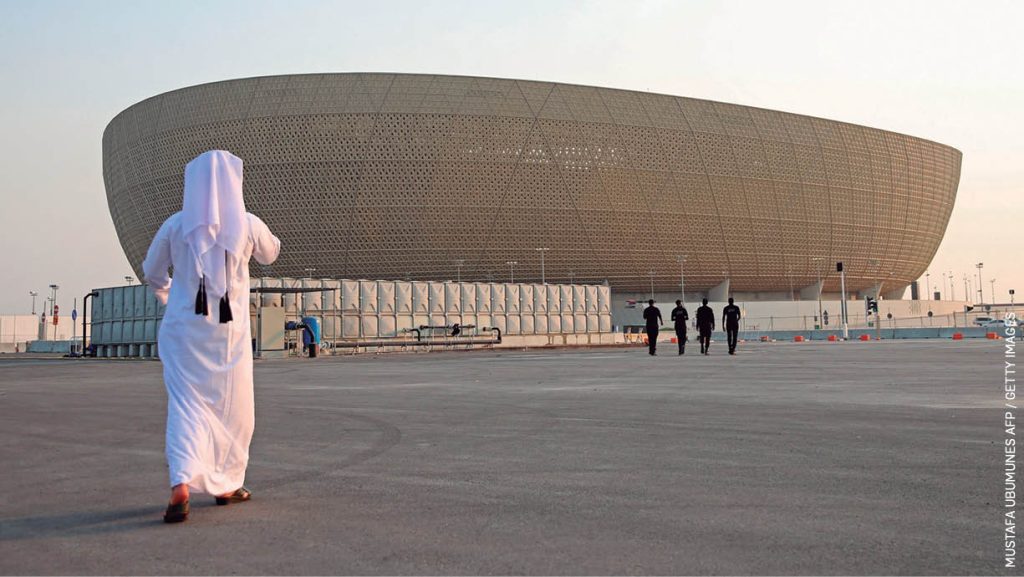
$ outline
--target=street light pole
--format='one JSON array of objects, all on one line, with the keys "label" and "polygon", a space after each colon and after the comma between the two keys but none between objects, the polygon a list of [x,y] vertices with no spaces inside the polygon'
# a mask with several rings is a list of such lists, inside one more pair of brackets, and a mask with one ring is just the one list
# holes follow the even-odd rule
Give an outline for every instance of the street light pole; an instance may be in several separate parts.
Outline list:
[{"label": "street light pole", "polygon": [[[54,317],[54,311],[57,306],[57,293],[59,286],[55,284],[48,285],[52,292],[51,319],[55,318]],[[57,332],[57,326],[54,322],[54,340],[56,340]]]},{"label": "street light pole", "polygon": [[539,253],[540,251],[542,280],[542,284],[546,284],[545,269],[545,253],[550,249],[546,247],[541,248],[535,248]]},{"label": "street light pole", "polygon": [[506,263],[510,268],[510,284],[514,284],[514,266],[519,263],[516,262],[518,261],[507,261]]},{"label": "street light pole", "polygon": [[[818,299],[817,297],[818,305],[818,325],[822,330],[824,327],[823,316],[822,297],[823,287],[821,277],[821,272],[820,265],[814,265],[817,274],[818,290]],[[825,261],[824,257],[813,257],[811,262],[820,261]]]},{"label": "street light pole", "polygon": [[457,282],[461,283],[461,269],[465,262],[465,259],[456,259],[454,262],[457,268]]},{"label": "street light pole", "polygon": [[32,298],[32,315],[36,314],[35,304],[36,306],[36,297],[38,296],[38,292],[34,291],[29,291],[29,293]]},{"label": "street light pole", "polygon": [[53,304],[53,299],[52,295],[46,298],[46,302],[44,302],[44,309],[43,314],[40,320],[41,324],[40,339],[45,340],[47,335],[48,327],[47,329],[46,319],[48,318],[46,313],[47,309],[46,303],[50,303],[49,304],[50,315],[52,316]]},{"label": "street light pole", "polygon": [[794,296],[793,279],[792,281],[791,267],[787,264],[787,276],[789,283],[790,288],[789,297],[790,302],[795,300]]},{"label": "street light pole", "polygon": [[978,277],[979,285],[978,283],[979,304],[984,304],[983,288],[982,273],[983,263],[980,262],[975,265],[978,270]]},{"label": "street light pole", "polygon": [[953,276],[953,272],[949,270],[949,279],[950,283],[949,288],[950,289],[949,294],[949,300],[955,301],[955,294]]},{"label": "street light pole", "polygon": [[685,306],[685,295],[684,272],[684,264],[688,255],[678,255],[677,260],[680,265],[680,277],[681,299],[682,306],[686,307]]},{"label": "street light pole", "polygon": [[131,286],[134,279],[135,278],[129,275],[125,275],[124,278],[126,282],[127,286]]},{"label": "street light pole", "polygon": [[994,306],[995,302],[995,296],[994,283],[997,281],[994,278],[990,280],[991,287],[992,303]]},{"label": "street light pole", "polygon": [[840,274],[841,282],[841,311],[843,335],[844,340],[849,340],[848,319],[847,300],[845,282],[845,272],[842,261],[837,263],[837,270]]},{"label": "street light pole", "polygon": [[656,274],[654,270],[652,270],[648,272],[650,279],[650,297],[653,301],[654,297],[654,280],[655,274]]},{"label": "street light pole", "polygon": [[929,300],[929,302],[932,298],[932,297],[930,289],[930,272],[926,271],[926,296],[925,300]]}]

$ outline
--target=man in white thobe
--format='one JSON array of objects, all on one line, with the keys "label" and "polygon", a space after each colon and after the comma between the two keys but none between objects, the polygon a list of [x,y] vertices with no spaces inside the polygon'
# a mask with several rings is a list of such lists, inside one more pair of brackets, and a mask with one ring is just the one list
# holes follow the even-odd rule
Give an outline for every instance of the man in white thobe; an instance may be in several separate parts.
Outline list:
[{"label": "man in white thobe", "polygon": [[[187,520],[190,489],[216,496],[218,505],[249,500],[250,494],[243,486],[254,425],[253,377],[249,309],[249,258],[267,266],[277,259],[281,244],[261,219],[246,212],[242,195],[243,161],[226,151],[213,150],[202,154],[185,166],[183,210],[165,220],[153,240],[143,264],[146,282],[166,308],[157,338],[168,397],[166,449],[172,495],[164,520],[170,523]],[[173,283],[168,270],[173,265]]]}]

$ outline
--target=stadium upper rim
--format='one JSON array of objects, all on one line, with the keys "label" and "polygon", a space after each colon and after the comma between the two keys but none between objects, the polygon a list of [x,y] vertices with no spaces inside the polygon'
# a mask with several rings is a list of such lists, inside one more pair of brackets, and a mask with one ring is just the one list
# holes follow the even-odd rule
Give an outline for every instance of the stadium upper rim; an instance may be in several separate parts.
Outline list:
[{"label": "stadium upper rim", "polygon": [[204,87],[265,79],[325,76],[391,76],[456,78],[537,83],[630,93],[650,94],[672,98],[687,98],[783,114],[869,129],[884,133],[897,135],[947,148],[954,151],[962,156],[962,151],[950,145],[931,139],[865,124],[859,124],[827,117],[794,112],[776,108],[770,108],[696,96],[685,96],[663,92],[630,89],[579,83],[509,77],[437,73],[419,73],[378,71],[370,72],[334,72],[254,75],[188,85],[152,95],[129,106],[113,117],[104,130],[104,136],[111,125],[116,123],[122,115],[149,102],[177,93]]}]

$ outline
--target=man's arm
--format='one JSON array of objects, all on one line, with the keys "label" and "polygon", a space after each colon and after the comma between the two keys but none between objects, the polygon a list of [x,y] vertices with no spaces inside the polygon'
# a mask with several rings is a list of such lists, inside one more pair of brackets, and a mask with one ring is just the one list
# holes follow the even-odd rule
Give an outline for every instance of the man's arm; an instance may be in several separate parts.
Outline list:
[{"label": "man's arm", "polygon": [[163,223],[152,241],[143,263],[143,282],[149,286],[160,303],[166,305],[168,300],[172,280],[169,274],[169,269],[172,264],[172,256],[170,250],[170,229],[173,215]]},{"label": "man's arm", "polygon": [[266,265],[272,264],[280,254],[281,246],[281,242],[276,236],[272,234],[268,226],[257,216],[250,213],[248,215],[250,225],[251,237],[254,244],[252,256],[255,260],[261,264]]}]

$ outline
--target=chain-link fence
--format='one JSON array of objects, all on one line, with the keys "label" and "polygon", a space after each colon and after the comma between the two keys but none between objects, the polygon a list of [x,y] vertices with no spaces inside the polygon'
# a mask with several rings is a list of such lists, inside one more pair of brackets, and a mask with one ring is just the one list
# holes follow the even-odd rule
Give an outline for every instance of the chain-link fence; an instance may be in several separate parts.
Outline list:
[{"label": "chain-link fence", "polygon": [[[945,314],[906,316],[892,315],[883,311],[878,315],[867,316],[861,310],[849,315],[848,324],[849,329],[875,329],[877,321],[882,329],[964,327],[1000,327],[1007,312],[1014,310],[1007,306],[991,306],[987,307],[977,307],[970,311]],[[816,315],[786,316],[782,315],[748,317],[741,319],[741,330],[755,332],[760,331],[767,332],[779,330],[790,331],[838,330],[842,328],[841,316],[837,314],[821,318]],[[1018,318],[1024,313],[1024,307],[1014,307]]]}]

